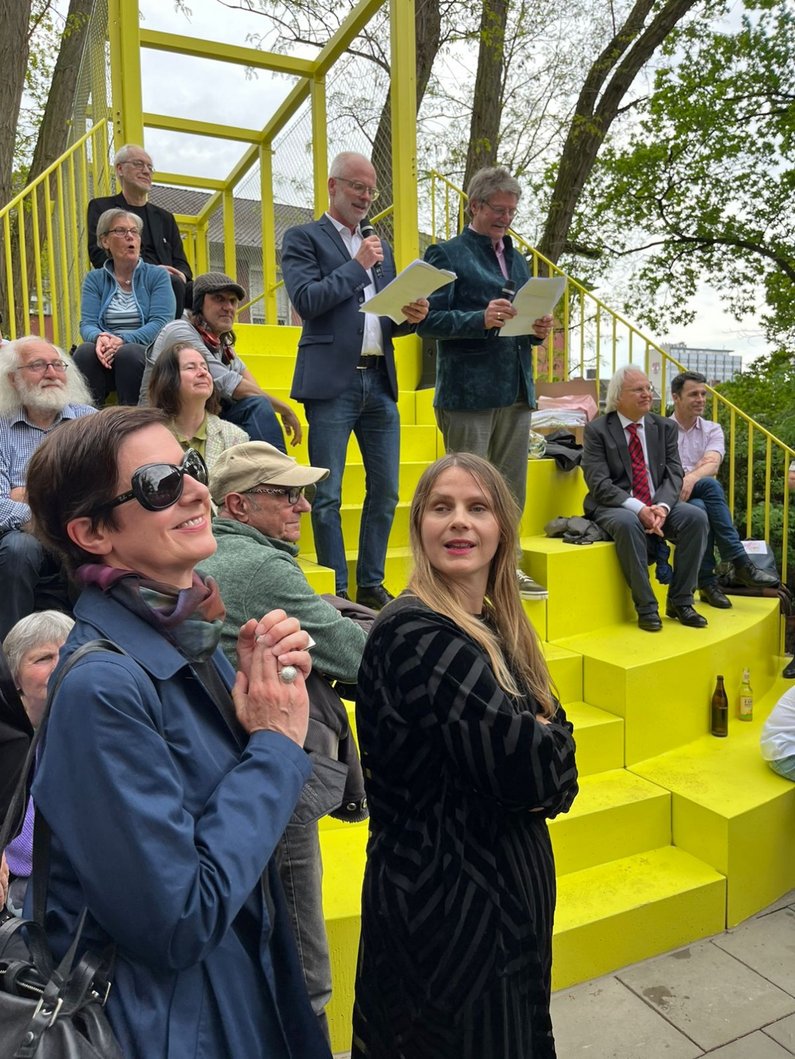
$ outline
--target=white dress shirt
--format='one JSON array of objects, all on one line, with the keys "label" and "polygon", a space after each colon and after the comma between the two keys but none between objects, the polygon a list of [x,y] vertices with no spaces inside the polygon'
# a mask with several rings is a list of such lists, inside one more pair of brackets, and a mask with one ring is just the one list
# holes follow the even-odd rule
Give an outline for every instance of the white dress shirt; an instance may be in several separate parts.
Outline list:
[{"label": "white dress shirt", "polygon": [[[370,313],[364,313],[364,328],[361,355],[384,355],[382,334],[380,321],[377,315]],[[345,224],[326,213],[326,215],[338,231],[350,254],[351,258],[355,257],[363,241],[359,226],[353,231]],[[376,291],[372,270],[368,268],[367,273],[370,281],[363,291],[364,301],[374,296]]]}]

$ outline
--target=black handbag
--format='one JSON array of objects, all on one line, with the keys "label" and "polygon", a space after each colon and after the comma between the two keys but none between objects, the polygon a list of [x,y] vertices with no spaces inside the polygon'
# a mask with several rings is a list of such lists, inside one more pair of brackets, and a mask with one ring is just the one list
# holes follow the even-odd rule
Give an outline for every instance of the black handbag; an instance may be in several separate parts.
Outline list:
[{"label": "black handbag", "polygon": [[[37,809],[34,827],[33,870],[30,883],[33,897],[33,918],[27,920],[11,915],[5,907],[0,914],[0,1055],[5,1059],[124,1059],[104,1010],[110,988],[114,956],[113,948],[101,955],[88,952],[76,959],[88,909],[82,911],[73,941],[60,963],[55,965],[44,927],[44,918],[49,870],[50,828]],[[36,753],[54,695],[71,666],[90,651],[102,650],[123,653],[120,647],[107,640],[94,640],[79,647],[63,666],[49,692],[44,717],[32,741],[21,776],[0,834],[0,851],[21,825],[28,799],[28,788]]]}]

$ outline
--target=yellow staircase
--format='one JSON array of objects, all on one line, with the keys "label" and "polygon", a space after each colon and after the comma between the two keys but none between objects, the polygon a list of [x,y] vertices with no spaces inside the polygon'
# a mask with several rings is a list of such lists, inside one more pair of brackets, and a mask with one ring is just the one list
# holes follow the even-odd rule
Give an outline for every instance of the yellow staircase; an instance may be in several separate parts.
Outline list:
[{"label": "yellow staircase", "polygon": [[[580,472],[562,473],[551,460],[528,463],[528,502],[521,529],[525,569],[549,588],[549,600],[524,604],[541,638],[557,692],[575,726],[582,790],[570,813],[550,824],[559,879],[554,945],[554,987],[560,989],[717,932],[759,910],[795,884],[795,785],[773,775],[757,753],[760,724],[786,686],[780,678],[780,621],[776,601],[737,597],[730,612],[703,608],[710,622],[707,630],[691,630],[666,620],[662,634],[653,636],[638,630],[612,543],[575,547],[543,537],[543,526],[551,517],[580,513],[584,487]],[[344,825],[326,818],[321,833],[325,871],[324,902],[332,955],[334,994],[329,1011],[334,1049],[349,1047],[353,980],[358,942],[360,889],[365,857],[366,825]],[[404,587],[409,569],[407,508],[422,468],[443,452],[433,417],[431,391],[401,392],[402,440],[400,502],[391,539],[386,579],[393,593]],[[239,348],[263,387],[281,397],[289,397],[298,328],[240,327]],[[717,673],[724,673],[728,690],[738,688],[744,666],[751,666],[756,697],[756,719],[748,725],[732,718],[728,740],[708,735],[709,704]],[[364,481],[360,455],[352,439],[343,491],[343,516],[349,563],[353,564]],[[308,519],[302,535],[302,563],[318,591],[333,591],[333,574],[316,565]],[[294,454],[307,460],[305,440]]]}]

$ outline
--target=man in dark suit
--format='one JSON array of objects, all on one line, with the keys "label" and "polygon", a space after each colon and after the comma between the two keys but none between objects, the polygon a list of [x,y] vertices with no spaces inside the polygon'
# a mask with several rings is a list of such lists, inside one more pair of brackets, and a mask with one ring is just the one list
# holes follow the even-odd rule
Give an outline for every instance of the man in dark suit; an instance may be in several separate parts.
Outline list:
[{"label": "man in dark suit", "polygon": [[389,318],[359,312],[360,305],[395,277],[395,263],[390,247],[374,234],[362,233],[360,226],[378,194],[375,170],[366,157],[347,151],[333,159],[328,180],[329,210],[317,221],[287,230],[282,244],[282,270],[287,293],[304,324],[290,396],[304,404],[309,429],[308,442],[310,463],[330,468],[329,477],[318,484],[311,514],[318,561],[335,570],[337,594],[347,597],[348,575],[340,515],[341,487],[349,436],[354,431],[362,454],[366,475],[366,492],[361,520],[357,569],[357,602],[380,610],[392,597],[383,585],[386,550],[398,497],[399,439],[398,389],[392,337],[409,333],[428,313],[427,298],[402,307],[406,320],[398,326]]},{"label": "man in dark suit", "polygon": [[669,589],[665,614],[692,628],[706,627],[708,621],[693,608],[693,593],[710,526],[703,510],[680,501],[683,473],[678,450],[677,427],[673,422],[651,412],[653,389],[642,369],[629,364],[616,372],[608,386],[605,415],[589,423],[585,430],[582,466],[589,491],[584,503],[585,513],[614,539],[622,569],[631,591],[641,630],[657,632],[663,627],[648,572],[650,542],[659,536],[677,543],[673,577]]},{"label": "man in dark suit", "polygon": [[114,163],[121,191],[118,195],[93,199],[88,203],[87,224],[89,257],[94,268],[101,268],[107,259],[106,251],[97,244],[96,233],[98,219],[104,211],[117,207],[130,211],[140,217],[143,223],[141,256],[144,261],[164,268],[169,272],[176,299],[176,319],[181,318],[186,302],[186,288],[192,278],[192,272],[185,257],[183,245],[174,216],[169,211],[148,202],[154,168],[151,157],[142,147],[130,144],[122,147],[115,156]]}]

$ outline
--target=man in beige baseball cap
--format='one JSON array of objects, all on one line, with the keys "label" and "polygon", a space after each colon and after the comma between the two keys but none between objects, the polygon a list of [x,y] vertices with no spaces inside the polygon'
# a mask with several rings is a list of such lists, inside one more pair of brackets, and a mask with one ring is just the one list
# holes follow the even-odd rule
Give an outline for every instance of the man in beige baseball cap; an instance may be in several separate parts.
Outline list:
[{"label": "man in beige baseball cap", "polygon": [[[202,571],[217,580],[226,609],[220,645],[229,659],[236,663],[236,639],[241,624],[274,608],[283,608],[316,641],[312,651],[314,669],[330,680],[355,683],[366,637],[362,626],[342,614],[313,589],[297,560],[301,516],[311,511],[312,486],[329,475],[328,469],[300,464],[268,443],[253,441],[226,449],[214,464],[210,476],[210,492],[219,509],[212,528],[218,544],[217,552],[199,565]],[[331,995],[331,975],[321,896],[322,871],[316,820],[304,825],[292,820],[276,855],[298,939],[305,979],[314,1011],[325,1026],[325,1007]],[[367,814],[354,797],[352,821]]]}]

